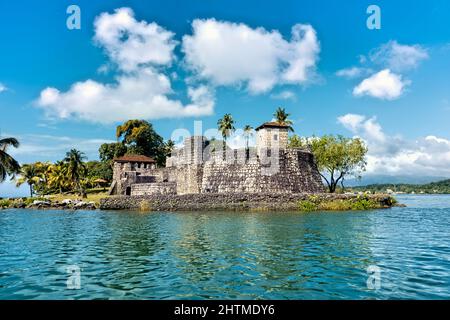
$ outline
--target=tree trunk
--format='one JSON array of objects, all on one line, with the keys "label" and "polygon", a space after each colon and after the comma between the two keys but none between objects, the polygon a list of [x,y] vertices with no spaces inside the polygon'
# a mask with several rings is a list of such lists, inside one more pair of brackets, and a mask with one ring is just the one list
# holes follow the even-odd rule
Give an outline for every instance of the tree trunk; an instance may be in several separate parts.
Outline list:
[{"label": "tree trunk", "polygon": [[31,199],[33,196],[33,189],[32,184],[29,184],[30,194]]}]

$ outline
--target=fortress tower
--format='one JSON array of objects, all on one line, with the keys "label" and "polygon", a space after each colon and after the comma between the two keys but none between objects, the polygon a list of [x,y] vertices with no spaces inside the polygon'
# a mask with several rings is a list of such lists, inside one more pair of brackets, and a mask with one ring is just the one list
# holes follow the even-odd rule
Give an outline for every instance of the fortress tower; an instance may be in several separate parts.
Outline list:
[{"label": "fortress tower", "polygon": [[276,148],[279,149],[287,149],[288,145],[288,134],[289,126],[275,122],[267,122],[254,129],[257,133],[256,140],[256,146],[258,154],[263,150],[272,149]]}]

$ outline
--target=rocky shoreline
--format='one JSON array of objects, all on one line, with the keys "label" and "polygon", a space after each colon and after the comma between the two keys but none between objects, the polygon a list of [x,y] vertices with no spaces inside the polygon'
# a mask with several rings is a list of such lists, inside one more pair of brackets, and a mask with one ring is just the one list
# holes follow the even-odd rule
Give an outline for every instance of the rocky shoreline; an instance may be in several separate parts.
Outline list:
[{"label": "rocky shoreline", "polygon": [[337,211],[352,210],[364,210],[386,208],[398,205],[394,197],[386,194],[337,194],[323,193],[309,194],[305,193],[299,194],[279,194],[273,193],[269,194],[231,193],[209,193],[207,194],[187,194],[183,195],[165,194],[159,194],[140,196],[112,196],[100,199],[100,203],[68,199],[58,201],[46,199],[36,200],[24,198],[3,200],[3,206],[0,202],[0,209],[16,208],[27,209],[90,210],[126,210],[149,211],[308,211],[331,210]]},{"label": "rocky shoreline", "polygon": [[72,210],[94,210],[98,209],[99,205],[94,202],[90,201],[88,202],[79,200],[65,199],[61,201],[50,200],[48,199],[39,200],[27,201],[28,199],[19,198],[17,199],[9,199],[9,204],[7,205],[0,206],[0,209],[49,209]]},{"label": "rocky shoreline", "polygon": [[153,211],[210,211],[214,210],[233,211],[305,211],[328,210],[364,210],[382,208],[389,208],[396,205],[396,200],[389,195],[383,194],[369,195],[347,194],[331,194],[327,193],[313,194],[253,194],[245,193],[213,194],[210,193],[206,194],[166,195],[160,194],[141,196],[115,196],[101,199],[99,208],[102,210],[130,210]]}]

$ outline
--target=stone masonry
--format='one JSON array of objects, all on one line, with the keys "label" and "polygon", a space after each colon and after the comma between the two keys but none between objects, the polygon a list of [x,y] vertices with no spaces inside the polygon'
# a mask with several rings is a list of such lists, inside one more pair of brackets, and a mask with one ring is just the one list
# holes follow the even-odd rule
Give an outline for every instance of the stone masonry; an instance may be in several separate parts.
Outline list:
[{"label": "stone masonry", "polygon": [[140,196],[159,194],[212,194],[247,193],[251,194],[266,193],[280,194],[291,193],[318,193],[323,192],[323,184],[312,154],[308,150],[288,148],[288,126],[270,122],[262,125],[256,129],[256,147],[247,149],[235,149],[215,147],[204,136],[195,136],[186,138],[183,147],[173,150],[171,157],[167,157],[166,168],[157,168],[154,159],[144,157],[138,158],[127,156],[115,160],[113,182],[109,194]]}]

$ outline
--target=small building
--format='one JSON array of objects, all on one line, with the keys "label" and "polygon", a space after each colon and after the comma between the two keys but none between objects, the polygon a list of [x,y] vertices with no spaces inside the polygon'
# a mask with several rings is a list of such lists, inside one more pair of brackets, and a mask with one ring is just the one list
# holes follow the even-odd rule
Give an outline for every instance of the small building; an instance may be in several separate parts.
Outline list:
[{"label": "small building", "polygon": [[121,157],[113,159],[113,182],[110,188],[109,194],[118,194],[131,195],[131,185],[137,183],[150,183],[156,181],[152,174],[157,168],[157,164],[154,159],[143,155],[125,155]]},{"label": "small building", "polygon": [[275,122],[267,122],[254,129],[257,133],[257,137],[256,144],[259,149],[267,148],[271,149],[275,148],[282,149],[286,149],[288,146],[288,134],[290,126],[288,125],[282,124]]}]

